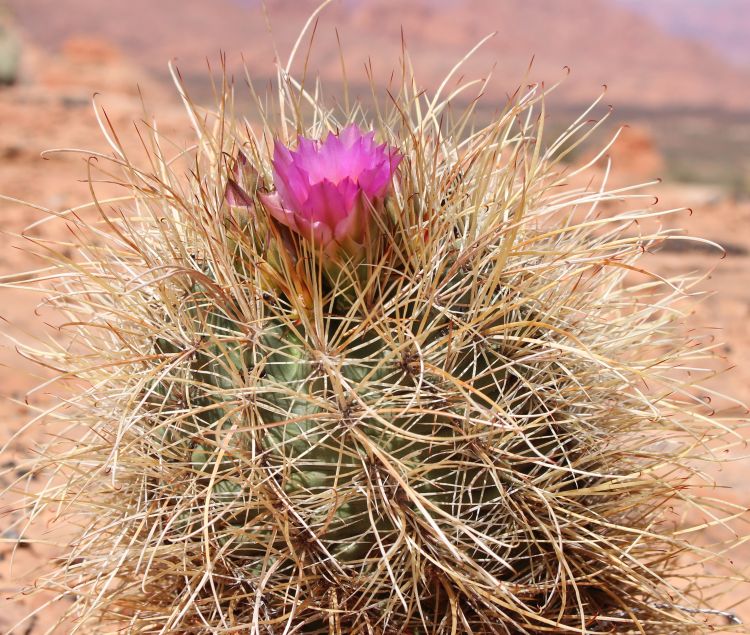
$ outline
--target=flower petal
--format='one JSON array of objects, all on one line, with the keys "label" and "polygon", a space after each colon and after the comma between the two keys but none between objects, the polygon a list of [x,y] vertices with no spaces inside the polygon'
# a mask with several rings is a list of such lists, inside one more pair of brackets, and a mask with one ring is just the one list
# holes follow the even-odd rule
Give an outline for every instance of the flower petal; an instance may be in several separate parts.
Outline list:
[{"label": "flower petal", "polygon": [[333,230],[323,222],[319,221],[311,224],[310,227],[310,232],[311,236],[307,236],[312,242],[325,248],[330,244],[333,238]]},{"label": "flower petal", "polygon": [[285,206],[293,209],[299,207],[306,198],[309,185],[309,179],[306,173],[302,171],[296,161],[293,153],[277,141],[275,145],[273,165],[274,183]]},{"label": "flower petal", "polygon": [[355,123],[351,123],[342,129],[339,133],[338,137],[345,148],[351,148],[357,140],[361,139],[365,136],[359,126]]},{"label": "flower petal", "polygon": [[384,196],[399,165],[402,158],[401,155],[392,155],[394,156],[384,158],[379,164],[372,168],[363,171],[358,178],[358,183],[368,198],[379,198]]},{"label": "flower petal", "polygon": [[245,206],[248,208],[254,208],[254,203],[252,197],[233,179],[229,177],[225,191],[225,199],[227,204],[235,206]]},{"label": "flower petal", "polygon": [[266,210],[271,216],[284,225],[294,230],[299,232],[299,229],[294,211],[284,206],[277,191],[272,193],[259,193],[258,196]]},{"label": "flower petal", "polygon": [[352,123],[343,128],[338,134],[329,133],[323,142],[299,136],[296,150],[290,150],[277,141],[274,148],[273,171],[277,191],[275,195],[264,194],[261,198],[272,216],[291,228],[325,247],[333,240],[342,244],[349,239],[356,241],[363,239],[372,205],[385,196],[402,157],[395,149],[386,144],[376,145],[374,131],[364,133],[357,124]]},{"label": "flower petal", "polygon": [[304,216],[312,221],[322,221],[332,228],[336,226],[339,222],[349,214],[356,198],[358,187],[348,178],[337,184],[325,179],[310,186],[307,200],[303,206]]},{"label": "flower petal", "polygon": [[338,243],[343,243],[348,237],[356,242],[361,243],[364,236],[367,224],[366,219],[370,211],[365,207],[369,207],[369,203],[361,200],[362,196],[358,195],[348,215],[339,221],[334,228],[334,237]]}]

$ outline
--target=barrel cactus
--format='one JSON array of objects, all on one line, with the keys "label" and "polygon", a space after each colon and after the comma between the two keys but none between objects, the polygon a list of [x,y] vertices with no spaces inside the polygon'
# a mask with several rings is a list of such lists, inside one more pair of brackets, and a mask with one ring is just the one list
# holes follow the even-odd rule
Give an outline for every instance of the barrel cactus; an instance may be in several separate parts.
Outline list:
[{"label": "barrel cactus", "polygon": [[690,488],[697,458],[732,422],[715,422],[695,389],[711,351],[683,329],[681,309],[692,279],[667,280],[648,273],[639,260],[673,234],[650,225],[659,215],[639,188],[590,187],[562,160],[588,131],[582,118],[554,142],[543,139],[543,94],[537,87],[515,97],[489,126],[473,129],[470,111],[451,117],[450,99],[423,96],[408,77],[389,107],[338,109],[280,72],[277,105],[259,99],[248,123],[232,115],[227,96],[216,111],[201,111],[182,92],[198,141],[175,157],[153,126],[146,168],[132,160],[112,133],[112,170],[119,170],[126,195],[69,216],[77,254],[53,253],[55,273],[38,281],[66,320],[67,345],[36,354],[72,382],[71,392],[51,414],[66,431],[44,449],[33,475],[49,474],[46,487],[30,486],[30,509],[59,506],[58,524],[77,527],[75,541],[33,589],[56,591],[79,627],[137,633],[671,633],[705,632],[735,618],[705,603],[712,584],[695,573],[691,532],[675,511],[680,503],[702,505]]}]

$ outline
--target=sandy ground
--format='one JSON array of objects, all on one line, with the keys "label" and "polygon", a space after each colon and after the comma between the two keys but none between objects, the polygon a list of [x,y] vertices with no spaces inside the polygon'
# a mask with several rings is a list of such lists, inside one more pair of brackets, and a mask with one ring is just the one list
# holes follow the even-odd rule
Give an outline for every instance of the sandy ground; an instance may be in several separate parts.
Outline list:
[{"label": "sandy ground", "polygon": [[[190,129],[175,99],[160,86],[144,80],[144,74],[127,64],[116,52],[96,42],[82,40],[66,48],[66,56],[50,58],[37,51],[26,49],[24,82],[17,86],[0,90],[0,120],[5,122],[0,138],[0,193],[24,201],[33,201],[40,209],[63,210],[89,201],[86,155],[64,153],[42,158],[42,152],[54,148],[83,148],[96,151],[107,150],[93,113],[92,95],[99,90],[98,100],[115,127],[135,138],[131,122],[142,114],[139,86],[148,102],[156,106],[166,134],[174,134],[179,143],[185,139]],[[0,445],[9,445],[0,462],[0,489],[25,474],[23,463],[33,456],[34,447],[53,431],[39,425],[23,430],[31,415],[26,400],[37,410],[54,400],[55,387],[27,395],[47,374],[19,355],[13,341],[32,343],[40,338],[58,337],[38,305],[42,297],[35,293],[0,288],[0,314],[3,336],[0,348],[0,375],[2,382],[0,405]],[[11,602],[6,599],[18,593],[22,578],[30,579],[58,553],[54,546],[42,543],[58,539],[47,535],[44,521],[30,534],[43,544],[14,546],[20,528],[13,526],[19,517],[11,496],[6,496],[0,507],[0,632],[27,635],[43,633],[66,608],[66,601],[47,607],[43,596]],[[0,233],[4,249],[0,250],[0,275],[18,279],[20,273],[46,266],[44,260],[32,252],[43,253],[43,240],[60,237],[61,223],[42,224],[33,230],[37,245],[18,236],[29,225],[50,217],[41,210],[10,201],[0,201]],[[13,629],[14,625],[32,610],[39,612]]]},{"label": "sandy ground", "polygon": [[[88,199],[84,157],[75,155],[59,155],[47,161],[40,159],[41,151],[56,147],[104,148],[89,104],[92,92],[99,89],[115,127],[125,131],[140,111],[140,100],[134,85],[143,78],[113,51],[83,44],[69,49],[66,57],[55,60],[27,57],[31,70],[24,85],[0,91],[0,121],[5,121],[0,139],[0,192],[53,209],[65,209]],[[673,223],[726,246],[726,258],[698,249],[663,253],[653,257],[651,264],[663,275],[714,268],[700,288],[709,295],[691,318],[692,325],[713,327],[729,363],[739,366],[713,382],[713,387],[750,402],[750,367],[742,363],[750,356],[750,203],[732,203],[712,188],[665,185],[659,189],[663,205],[694,207],[694,213],[674,216]],[[2,456],[0,487],[23,474],[23,461],[32,456],[32,448],[50,432],[38,426],[21,430],[30,415],[23,404],[26,394],[44,375],[16,353],[12,339],[30,340],[34,337],[55,337],[55,332],[45,325],[45,316],[36,312],[38,296],[0,288],[0,315],[5,322],[1,328],[8,337],[0,350],[0,444],[9,443],[9,451]],[[8,513],[0,518],[0,633],[8,630],[31,609],[40,609],[37,615],[10,632],[21,635],[43,633],[65,607],[65,602],[55,607],[44,607],[42,597],[11,603],[3,600],[18,590],[20,575],[46,563],[56,554],[53,546],[29,545],[13,548],[17,532],[8,528],[17,516],[10,498],[1,505]],[[40,266],[40,260],[22,249],[23,241],[12,236],[44,215],[37,210],[9,202],[0,202],[0,228],[5,249],[0,250],[0,275],[13,275]],[[726,488],[716,494],[742,505],[750,507],[750,491],[745,487],[747,468],[741,448],[735,454],[739,461],[725,465],[717,476]],[[143,85],[148,100],[179,141],[188,135],[187,122],[178,115],[174,101],[159,85]],[[651,149],[642,150],[642,160],[633,162],[630,150],[622,153],[620,162],[630,173],[647,164],[650,170],[660,168]],[[737,563],[750,566],[750,549],[747,545],[733,554]],[[31,396],[31,401],[40,408],[53,397],[50,389]],[[738,594],[736,610],[750,621],[750,605]],[[717,398],[715,408],[742,412],[738,405]],[[35,233],[43,239],[49,230],[45,225]],[[44,538],[44,526],[34,535]]]}]

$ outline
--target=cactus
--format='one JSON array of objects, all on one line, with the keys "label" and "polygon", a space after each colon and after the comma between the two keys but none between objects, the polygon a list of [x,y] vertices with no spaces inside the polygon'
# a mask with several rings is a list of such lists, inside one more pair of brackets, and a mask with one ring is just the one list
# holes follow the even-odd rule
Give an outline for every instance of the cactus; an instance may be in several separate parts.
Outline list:
[{"label": "cactus", "polygon": [[[544,145],[540,89],[518,95],[488,127],[467,133],[470,110],[450,125],[447,101],[423,98],[408,76],[390,109],[339,112],[280,74],[280,118],[275,121],[258,100],[258,127],[244,127],[224,101],[217,112],[201,112],[184,97],[199,142],[174,160],[154,127],[148,169],[139,168],[109,134],[130,203],[117,212],[96,201],[100,223],[80,213],[73,218],[78,258],[53,255],[58,275],[39,279],[57,309],[68,316],[69,346],[36,354],[75,380],[75,392],[50,414],[72,428],[45,448],[35,473],[52,470],[47,486],[29,493],[31,509],[63,503],[64,517],[80,527],[78,539],[35,588],[75,594],[67,615],[100,632],[110,628],[136,633],[681,633],[708,632],[729,615],[703,603],[711,583],[691,570],[689,534],[674,522],[672,504],[703,505],[688,473],[709,442],[733,424],[715,420],[691,388],[711,373],[697,370],[712,352],[683,330],[680,307],[694,279],[662,280],[638,264],[646,251],[674,235],[649,225],[658,216],[637,188],[575,187],[576,172],[561,161],[588,133],[580,119],[557,141]],[[304,170],[299,184],[284,169]]]},{"label": "cactus", "polygon": [[21,45],[17,36],[12,30],[5,25],[0,24],[0,85],[5,85],[7,86],[15,84],[18,78],[21,54]]}]

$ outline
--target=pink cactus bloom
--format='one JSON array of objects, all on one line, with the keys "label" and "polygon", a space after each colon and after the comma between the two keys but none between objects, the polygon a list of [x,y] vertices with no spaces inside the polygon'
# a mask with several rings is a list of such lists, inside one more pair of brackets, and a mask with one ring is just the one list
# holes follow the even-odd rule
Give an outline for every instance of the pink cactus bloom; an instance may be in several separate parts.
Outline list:
[{"label": "pink cactus bloom", "polygon": [[402,157],[395,149],[386,144],[376,145],[373,132],[365,133],[355,124],[350,124],[337,135],[330,133],[323,142],[299,136],[297,150],[291,150],[278,141],[274,145],[273,174],[276,191],[259,195],[270,216],[327,250],[351,240],[361,244],[366,234],[370,213],[386,196]]}]

